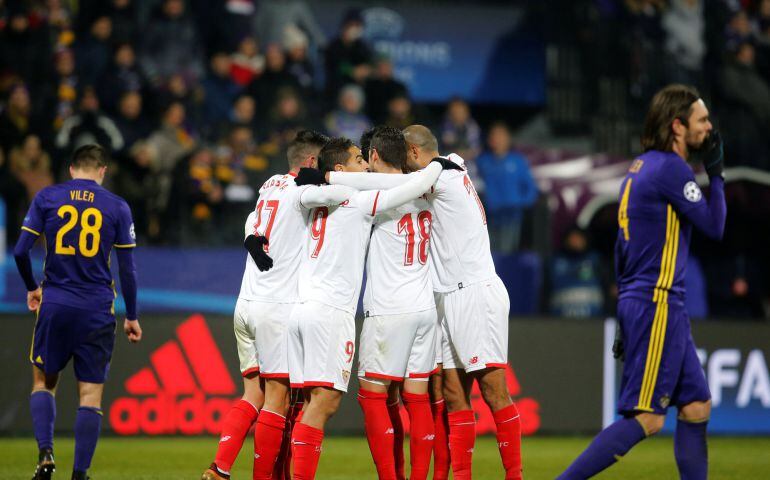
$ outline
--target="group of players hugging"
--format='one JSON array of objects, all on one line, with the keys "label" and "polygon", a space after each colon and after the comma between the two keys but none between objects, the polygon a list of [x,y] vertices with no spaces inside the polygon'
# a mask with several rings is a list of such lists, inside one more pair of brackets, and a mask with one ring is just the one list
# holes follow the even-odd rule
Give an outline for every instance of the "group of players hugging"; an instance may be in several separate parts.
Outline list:
[{"label": "group of players hugging", "polygon": [[[245,393],[224,416],[216,457],[201,479],[226,479],[249,431],[254,426],[253,479],[315,479],[326,423],[337,411],[352,374],[359,376],[358,402],[363,412],[365,432],[379,479],[405,479],[404,432],[399,409],[402,401],[409,417],[410,480],[426,480],[433,460],[433,479],[470,479],[475,436],[475,418],[469,398],[474,380],[494,418],[505,480],[522,479],[520,416],[506,386],[509,298],[493,264],[483,205],[459,155],[440,156],[436,138],[425,126],[413,125],[402,131],[381,125],[365,133],[358,147],[350,140],[302,130],[288,147],[288,174],[273,176],[261,186],[256,207],[245,222],[246,265],[234,315],[234,327]],[[644,153],[633,161],[620,189],[615,257],[620,331],[617,352],[625,361],[618,410],[621,418],[600,433],[559,479],[587,479],[616,462],[641,440],[661,430],[668,406],[679,408],[674,451],[681,479],[705,479],[708,471],[706,429],[710,413],[710,391],[696,354],[683,301],[685,268],[693,225],[710,238],[722,238],[726,217],[722,143],[696,90],[673,84],[655,94],[641,136]],[[60,372],[72,358],[81,402],[76,415],[73,480],[85,480],[101,428],[101,398],[115,339],[114,292],[108,258],[116,248],[126,312],[123,328],[131,343],[142,338],[136,308],[135,235],[127,202],[101,187],[107,168],[107,153],[97,144],[77,148],[69,164],[72,180],[43,189],[34,198],[13,254],[27,290],[27,307],[37,314],[32,346],[33,384],[30,407],[40,457],[33,479],[49,480],[54,470],[53,437],[56,412],[54,396]],[[28,252],[41,235],[47,246],[43,283],[37,284]],[[364,271],[366,276],[357,369],[353,365],[356,343],[354,323]],[[702,194],[690,164],[702,164],[711,184],[708,199]]]}]

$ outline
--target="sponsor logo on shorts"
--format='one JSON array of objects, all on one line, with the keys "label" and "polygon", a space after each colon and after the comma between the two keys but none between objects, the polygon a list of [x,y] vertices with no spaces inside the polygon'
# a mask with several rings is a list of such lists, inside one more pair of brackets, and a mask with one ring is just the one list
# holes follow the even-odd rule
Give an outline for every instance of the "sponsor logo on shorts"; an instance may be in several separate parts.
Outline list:
[{"label": "sponsor logo on shorts", "polygon": [[350,377],[350,371],[347,371],[343,370],[342,373],[342,377],[344,381],[344,382],[348,382]]},{"label": "sponsor logo on shorts", "polygon": [[660,398],[659,403],[661,407],[662,408],[666,408],[669,406],[670,402],[670,398],[668,395],[664,395]]}]

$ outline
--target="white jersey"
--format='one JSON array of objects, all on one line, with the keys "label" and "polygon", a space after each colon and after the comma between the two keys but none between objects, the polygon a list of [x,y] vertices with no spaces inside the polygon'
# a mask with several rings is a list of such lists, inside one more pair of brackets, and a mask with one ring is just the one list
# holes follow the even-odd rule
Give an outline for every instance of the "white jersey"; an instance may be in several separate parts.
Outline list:
[{"label": "white jersey", "polygon": [[[430,252],[431,260],[430,264],[434,291],[447,292],[496,277],[496,273],[492,258],[486,216],[483,205],[467,172],[462,172],[455,170],[447,170],[442,172],[432,192],[428,196],[435,212]],[[445,157],[464,167],[464,160],[455,153]]]},{"label": "white jersey", "polygon": [[424,311],[435,307],[429,262],[429,255],[433,212],[427,200],[422,197],[395,208],[379,214],[375,217],[366,265],[367,277],[366,289],[364,295],[364,310],[371,316],[400,314]]},{"label": "white jersey", "polygon": [[[355,314],[360,291],[367,248],[370,240],[373,219],[379,213],[400,207],[424,194],[435,182],[441,172],[441,166],[434,164],[412,176],[410,180],[386,190],[374,190],[356,193],[340,205],[326,208],[313,208],[310,218],[310,232],[304,254],[305,259],[300,277],[300,301],[312,300]],[[375,175],[366,173],[362,175]]]},{"label": "white jersey", "polygon": [[249,216],[245,225],[245,237],[252,235],[264,235],[268,240],[267,252],[274,262],[274,266],[266,272],[260,272],[254,261],[248,253],[239,298],[278,303],[296,303],[299,299],[297,282],[307,230],[308,210],[302,207],[300,200],[301,193],[307,187],[298,187],[293,180],[293,174],[271,176],[261,187],[255,210]]},{"label": "white jersey", "polygon": [[[496,274],[492,259],[484,209],[471,180],[465,171],[448,170],[442,171],[431,192],[427,195],[434,212],[431,237],[430,262],[434,290],[438,292],[449,292],[465,286],[494,278]],[[332,173],[330,183],[346,185],[362,190],[393,187],[404,182],[404,175],[375,174]],[[464,160],[455,153],[446,157],[459,165],[464,166]],[[417,173],[406,175],[407,179]]]},{"label": "white jersey", "polygon": [[338,206],[312,208],[309,220],[309,230],[302,260],[302,269],[299,282],[300,301],[314,301],[355,314],[361,286],[366,252],[370,237],[373,214],[380,191],[359,192]]}]

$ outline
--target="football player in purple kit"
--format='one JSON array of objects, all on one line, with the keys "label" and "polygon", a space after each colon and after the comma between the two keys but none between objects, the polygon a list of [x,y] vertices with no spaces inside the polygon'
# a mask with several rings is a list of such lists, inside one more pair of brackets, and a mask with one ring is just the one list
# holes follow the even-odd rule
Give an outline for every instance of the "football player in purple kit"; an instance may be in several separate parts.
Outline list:
[{"label": "football player in purple kit", "polygon": [[[53,435],[56,412],[54,396],[60,373],[72,357],[78,383],[79,401],[75,424],[75,454],[72,480],[86,480],[100,431],[102,414],[101,399],[114,345],[116,323],[113,304],[116,294],[110,267],[111,249],[116,248],[126,312],[124,331],[131,343],[140,342],[142,334],[136,311],[136,273],[132,253],[135,242],[134,228],[129,207],[125,200],[101,187],[107,168],[107,154],[101,146],[91,144],[79,147],[73,154],[69,169],[73,180],[45,188],[36,195],[23,223],[21,235],[14,250],[16,264],[28,291],[27,302],[29,310],[37,314],[30,355],[33,366],[33,385],[30,404],[34,430],[39,449],[39,461],[33,479],[48,480],[54,470]],[[46,253],[43,281],[38,285],[32,272],[29,250],[42,234],[45,238]]]},{"label": "football player in purple kit", "polygon": [[[686,263],[693,226],[711,239],[720,240],[723,234],[726,214],[723,173],[723,151],[721,137],[712,128],[708,110],[695,89],[684,85],[668,85],[654,96],[646,118],[641,143],[645,152],[634,161],[621,185],[618,218],[619,227],[615,250],[616,275],[619,291],[617,313],[622,339],[620,346],[625,358],[618,409],[622,418],[603,430],[558,479],[585,479],[595,475],[616,462],[637,443],[662,429],[668,406],[677,406],[678,416],[674,440],[674,451],[680,478],[690,480],[706,479],[708,475],[706,430],[711,408],[710,391],[696,352],[684,303]],[[708,201],[702,193],[687,162],[702,162],[710,180]]]}]

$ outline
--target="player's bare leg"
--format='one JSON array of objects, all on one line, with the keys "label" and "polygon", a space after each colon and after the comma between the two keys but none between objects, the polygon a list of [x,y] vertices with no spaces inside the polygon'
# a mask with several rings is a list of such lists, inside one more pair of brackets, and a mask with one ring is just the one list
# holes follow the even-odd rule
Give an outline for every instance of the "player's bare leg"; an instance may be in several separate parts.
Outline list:
[{"label": "player's bare leg", "polygon": [[443,394],[443,384],[442,380],[443,370],[443,365],[438,363],[437,372],[429,377],[429,388],[428,392],[431,400],[431,407],[434,423],[435,434],[434,441],[434,467],[433,480],[445,480],[448,478],[450,463],[448,436],[449,429],[446,405]]},{"label": "player's bare leg", "polygon": [[311,387],[305,391],[306,402],[301,421],[295,426],[292,436],[292,455],[294,480],[310,480],[315,478],[323,440],[323,429],[327,421],[338,411],[343,392],[326,387]]},{"label": "player's bare leg", "polygon": [[264,402],[264,383],[256,371],[243,377],[244,393],[241,399],[232,406],[225,416],[222,422],[222,430],[218,447],[214,462],[202,475],[202,480],[216,480],[229,478],[229,472],[242,446],[248,431],[256,420],[259,412]]},{"label": "player's bare leg", "polygon": [[694,479],[707,479],[708,467],[707,427],[711,411],[711,401],[704,402],[692,402],[680,408],[677,423],[674,439],[674,453],[681,478]]},{"label": "player's bare leg", "polygon": [[402,382],[391,382],[388,391],[388,395],[387,402],[388,412],[393,428],[393,453],[395,464],[396,476],[398,480],[403,480],[406,478],[405,473],[405,463],[403,443],[404,443],[404,427],[402,422],[400,409],[402,385]]},{"label": "player's bare leg", "polygon": [[[397,480],[396,455],[395,427],[388,406],[390,390],[395,397],[396,416],[398,414],[398,387],[389,388],[396,383],[387,380],[365,377],[359,378],[360,386],[358,394],[358,402],[364,414],[364,424],[366,436],[379,479],[384,480]],[[403,466],[403,426],[400,445]]]},{"label": "player's bare leg", "polygon": [[456,480],[467,480],[471,479],[472,455],[475,443],[475,416],[470,403],[470,395],[473,378],[461,369],[443,369],[443,392],[447,407],[448,413],[450,454],[453,474]]},{"label": "player's bare leg", "polygon": [[33,480],[47,480],[51,478],[52,472],[56,470],[53,452],[53,446],[54,426],[56,413],[55,402],[55,394],[59,376],[55,374],[46,374],[38,366],[32,365],[33,385],[30,397],[30,407],[35,435],[39,449],[39,458]]},{"label": "player's bare leg", "polygon": [[266,378],[265,383],[265,399],[263,408],[259,414],[254,434],[254,451],[253,476],[254,480],[270,480],[273,475],[274,467],[280,451],[287,423],[286,417],[289,407],[289,396],[290,390],[288,378]]},{"label": "player's bare leg", "polygon": [[477,379],[483,399],[492,411],[496,426],[496,433],[498,446],[503,465],[506,472],[505,480],[517,480],[522,478],[521,448],[521,419],[516,406],[512,401],[506,385],[505,370],[501,368],[488,368],[473,374]]},{"label": "player's bare leg", "polygon": [[428,390],[428,378],[420,378],[418,379],[405,379],[402,396],[410,421],[410,460],[411,468],[409,478],[415,480],[423,480],[427,479],[433,449],[435,434],[435,429]]}]

